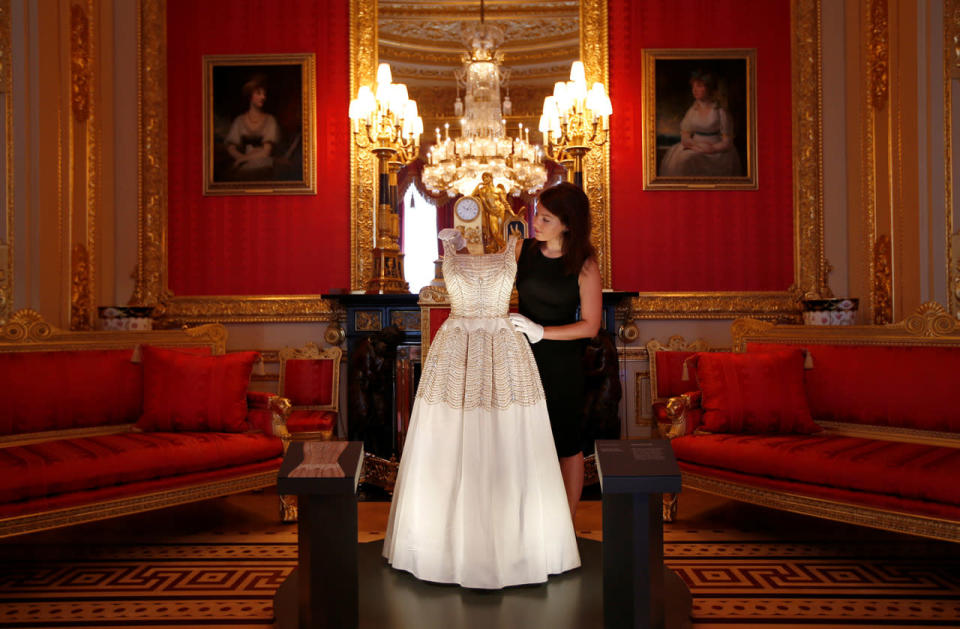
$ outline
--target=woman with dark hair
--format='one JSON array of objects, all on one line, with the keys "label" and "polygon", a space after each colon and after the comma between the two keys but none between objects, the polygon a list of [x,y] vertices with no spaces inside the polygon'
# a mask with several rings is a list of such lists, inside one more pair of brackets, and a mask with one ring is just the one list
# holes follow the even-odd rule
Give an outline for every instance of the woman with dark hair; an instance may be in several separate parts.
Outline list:
[{"label": "woman with dark hair", "polygon": [[534,237],[518,243],[516,250],[517,262],[516,284],[519,297],[519,314],[510,315],[517,330],[524,333],[530,341],[545,393],[549,417],[571,513],[575,513],[583,485],[584,466],[580,435],[583,419],[585,378],[582,363],[585,339],[593,338],[600,330],[602,314],[601,276],[590,240],[590,213],[589,202],[584,192],[572,183],[565,182],[540,192],[533,224]]}]

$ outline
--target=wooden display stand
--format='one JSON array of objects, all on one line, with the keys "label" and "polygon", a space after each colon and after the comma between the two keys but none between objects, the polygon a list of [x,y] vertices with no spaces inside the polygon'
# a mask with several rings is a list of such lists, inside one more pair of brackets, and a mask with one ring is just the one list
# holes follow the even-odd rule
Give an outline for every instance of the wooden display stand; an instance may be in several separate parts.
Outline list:
[{"label": "wooden display stand", "polygon": [[685,583],[663,563],[662,493],[679,493],[681,486],[681,475],[668,440],[635,441],[597,440],[596,445],[596,460],[602,491],[603,546],[602,551],[604,629],[662,628],[681,629],[690,627],[691,596]]},{"label": "wooden display stand", "polygon": [[356,489],[363,462],[363,444],[359,442],[327,441],[294,441],[289,445],[278,475],[278,491],[282,494],[297,494],[299,507],[298,534],[298,566],[280,587],[274,598],[274,613],[277,626],[283,629],[357,629],[359,622],[358,523]]}]

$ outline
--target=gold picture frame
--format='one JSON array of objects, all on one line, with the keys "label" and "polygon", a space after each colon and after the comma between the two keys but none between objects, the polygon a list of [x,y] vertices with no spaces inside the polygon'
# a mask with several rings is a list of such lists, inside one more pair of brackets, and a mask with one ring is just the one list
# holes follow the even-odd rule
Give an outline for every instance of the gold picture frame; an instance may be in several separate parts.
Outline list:
[{"label": "gold picture frame", "polygon": [[313,54],[209,55],[203,56],[204,168],[204,195],[245,195],[316,194],[315,57]]},{"label": "gold picture frame", "polygon": [[642,125],[644,190],[757,189],[757,159],[756,49],[643,49],[642,58],[644,72]]}]

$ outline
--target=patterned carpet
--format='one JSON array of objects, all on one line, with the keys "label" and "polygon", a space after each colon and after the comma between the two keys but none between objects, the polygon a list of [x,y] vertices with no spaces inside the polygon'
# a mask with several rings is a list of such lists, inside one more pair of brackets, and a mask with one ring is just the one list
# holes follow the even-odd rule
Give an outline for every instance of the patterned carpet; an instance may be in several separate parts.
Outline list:
[{"label": "patterned carpet", "polygon": [[[160,522],[163,535],[149,531],[150,518],[146,515],[104,528],[89,527],[66,535],[43,534],[0,544],[0,627],[270,627],[274,592],[296,564],[295,529],[265,520],[251,527],[249,516],[240,528],[220,520],[213,529],[179,531]],[[694,599],[693,627],[901,627],[960,626],[960,547],[846,527],[828,529],[844,536],[828,535],[823,524],[809,527],[809,538],[773,539],[766,533],[734,527],[706,528],[672,525],[665,530],[665,550],[669,565],[688,583]],[[382,522],[385,504],[362,505],[361,522]],[[599,529],[584,529],[578,516],[582,537],[598,539]],[[382,538],[382,531],[361,531],[363,541]],[[586,503],[584,511],[597,510],[599,505]]]}]

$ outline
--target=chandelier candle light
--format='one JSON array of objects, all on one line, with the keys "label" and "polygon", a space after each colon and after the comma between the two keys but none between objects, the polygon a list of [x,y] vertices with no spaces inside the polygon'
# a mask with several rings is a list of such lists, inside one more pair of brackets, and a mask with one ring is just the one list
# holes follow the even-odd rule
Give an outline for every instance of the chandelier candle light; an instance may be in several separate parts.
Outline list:
[{"label": "chandelier candle light", "polygon": [[609,117],[612,113],[612,106],[603,84],[596,81],[588,91],[583,63],[577,60],[571,67],[570,82],[556,82],[553,95],[545,97],[539,125],[547,151],[547,156],[559,162],[573,165],[574,183],[583,188],[583,156],[593,147],[599,147],[607,142],[609,127]]},{"label": "chandelier candle light", "polygon": [[368,281],[366,293],[408,293],[408,283],[404,280],[403,257],[399,245],[399,213],[397,189],[397,171],[417,156],[423,125],[415,100],[409,99],[406,85],[393,83],[390,65],[383,63],[378,67],[375,91],[368,86],[361,86],[355,99],[350,102],[349,111],[355,143],[359,148],[370,151],[377,156],[379,164],[377,230],[377,241],[373,253],[373,277]]},{"label": "chandelier candle light", "polygon": [[455,113],[462,116],[460,138],[450,138],[449,124],[445,124],[443,134],[436,128],[436,144],[428,154],[423,176],[425,186],[436,194],[444,190],[449,196],[470,195],[481,182],[483,173],[492,174],[494,186],[502,185],[506,192],[515,196],[522,192],[535,193],[546,181],[546,170],[542,162],[542,149],[529,143],[529,131],[519,124],[517,137],[512,138],[507,135],[503,114],[511,109],[509,94],[504,100],[501,108],[500,92],[509,79],[509,70],[502,67],[503,53],[496,49],[503,41],[503,29],[484,22],[483,5],[481,1],[481,19],[479,23],[464,23],[461,28],[463,40],[469,51],[462,56],[463,67],[456,73],[458,87],[465,87],[464,103],[457,96]]}]

